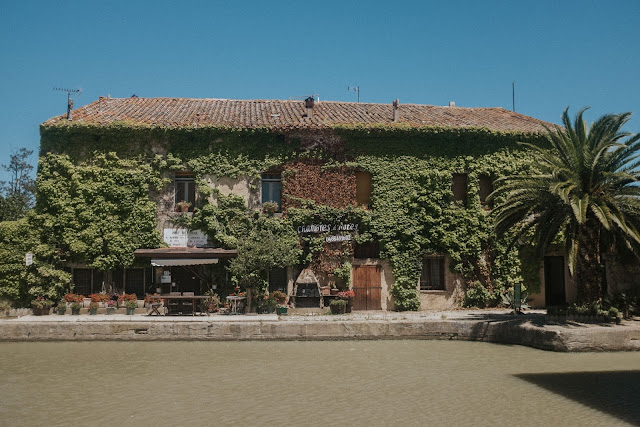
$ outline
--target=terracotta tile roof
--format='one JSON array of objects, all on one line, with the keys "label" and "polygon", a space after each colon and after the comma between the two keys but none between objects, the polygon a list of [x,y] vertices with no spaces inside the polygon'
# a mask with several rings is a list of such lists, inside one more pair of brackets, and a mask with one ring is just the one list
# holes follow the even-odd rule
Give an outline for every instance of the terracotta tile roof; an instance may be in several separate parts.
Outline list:
[{"label": "terracotta tile roof", "polygon": [[[73,122],[100,125],[106,125],[119,121],[125,121],[135,125],[174,127],[226,126],[240,128],[270,127],[277,128],[301,128],[324,127],[336,125],[373,125],[393,123],[393,104],[360,103],[327,101],[315,102],[312,118],[305,117],[305,101],[265,100],[190,99],[184,98],[102,98],[73,111]],[[447,107],[411,104],[399,104],[399,123],[414,127],[431,126],[464,128],[468,127],[485,128],[498,131],[533,132],[544,132],[544,127],[552,124],[500,108],[481,108]],[[47,126],[67,122],[65,114],[51,119],[42,125]]]}]

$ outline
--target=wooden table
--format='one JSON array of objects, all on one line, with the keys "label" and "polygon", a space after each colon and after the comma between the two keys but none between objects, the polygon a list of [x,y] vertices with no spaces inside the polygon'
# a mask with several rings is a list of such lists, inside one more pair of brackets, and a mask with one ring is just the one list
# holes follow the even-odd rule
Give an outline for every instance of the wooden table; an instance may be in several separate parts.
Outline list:
[{"label": "wooden table", "polygon": [[241,301],[246,300],[246,297],[242,296],[227,296],[226,298],[230,303],[230,310],[229,314],[243,314],[238,311],[238,303]]},{"label": "wooden table", "polygon": [[166,306],[168,306],[170,300],[174,300],[183,301],[187,300],[192,302],[192,315],[195,315],[196,307],[196,302],[199,300],[206,300],[210,298],[210,296],[205,296],[201,295],[197,296],[173,295],[154,295],[151,299],[159,299],[164,301]]}]

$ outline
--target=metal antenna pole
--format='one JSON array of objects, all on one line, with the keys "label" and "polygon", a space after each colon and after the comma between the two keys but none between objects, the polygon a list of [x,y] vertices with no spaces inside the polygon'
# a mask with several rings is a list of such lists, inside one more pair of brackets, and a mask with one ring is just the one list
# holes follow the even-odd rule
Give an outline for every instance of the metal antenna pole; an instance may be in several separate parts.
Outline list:
[{"label": "metal antenna pole", "polygon": [[515,81],[513,81],[512,84],[512,107],[514,113],[515,111]]},{"label": "metal antenna pole", "polygon": [[360,90],[359,86],[351,87],[348,86],[348,90],[350,91],[351,90],[355,91],[357,94],[357,102],[360,103]]}]

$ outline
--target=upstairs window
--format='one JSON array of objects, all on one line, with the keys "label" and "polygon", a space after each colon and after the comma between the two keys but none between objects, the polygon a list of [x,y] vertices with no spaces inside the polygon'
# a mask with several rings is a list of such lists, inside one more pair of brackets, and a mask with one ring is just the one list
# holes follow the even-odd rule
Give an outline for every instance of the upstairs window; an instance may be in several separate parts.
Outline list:
[{"label": "upstairs window", "polygon": [[188,204],[187,211],[193,211],[195,200],[195,183],[193,174],[184,172],[182,173],[176,173],[174,182],[175,188],[175,205],[177,211],[183,210],[182,205]]},{"label": "upstairs window", "polygon": [[279,212],[281,209],[281,174],[263,174],[261,181],[262,183],[261,188],[262,192],[261,201],[263,204],[267,202],[273,202],[277,203]]},{"label": "upstairs window", "polygon": [[356,183],[356,202],[357,206],[369,207],[370,203],[372,189],[371,176],[370,172],[360,171],[355,173]]},{"label": "upstairs window", "polygon": [[375,258],[380,258],[380,250],[379,243],[376,239],[376,241],[369,242],[358,244],[360,243],[354,243],[354,258],[358,259]]},{"label": "upstairs window", "polygon": [[436,257],[428,257],[423,260],[422,271],[421,273],[419,286],[421,291],[434,290],[445,290],[444,269],[444,256],[438,256]]},{"label": "upstairs window", "polygon": [[480,200],[483,206],[486,202],[487,197],[494,191],[493,184],[491,178],[487,175],[484,174],[479,176],[479,190],[478,192]]},{"label": "upstairs window", "polygon": [[468,178],[467,174],[453,174],[452,186],[453,196],[453,200],[462,202],[463,205],[466,205],[467,201],[467,182]]}]

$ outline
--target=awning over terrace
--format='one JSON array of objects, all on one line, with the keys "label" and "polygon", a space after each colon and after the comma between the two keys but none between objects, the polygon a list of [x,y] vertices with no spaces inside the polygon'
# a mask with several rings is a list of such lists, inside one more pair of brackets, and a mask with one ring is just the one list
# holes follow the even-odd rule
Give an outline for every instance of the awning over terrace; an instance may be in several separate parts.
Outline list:
[{"label": "awning over terrace", "polygon": [[202,265],[207,264],[214,264],[218,263],[219,259],[151,259],[151,265],[155,267],[174,266]]},{"label": "awning over terrace", "polygon": [[213,264],[218,263],[220,259],[225,259],[232,258],[237,256],[237,251],[217,248],[200,248],[178,247],[172,248],[144,249],[139,249],[134,252],[135,257],[140,258],[151,258],[151,264],[158,267],[163,266],[183,266],[196,265]]}]

